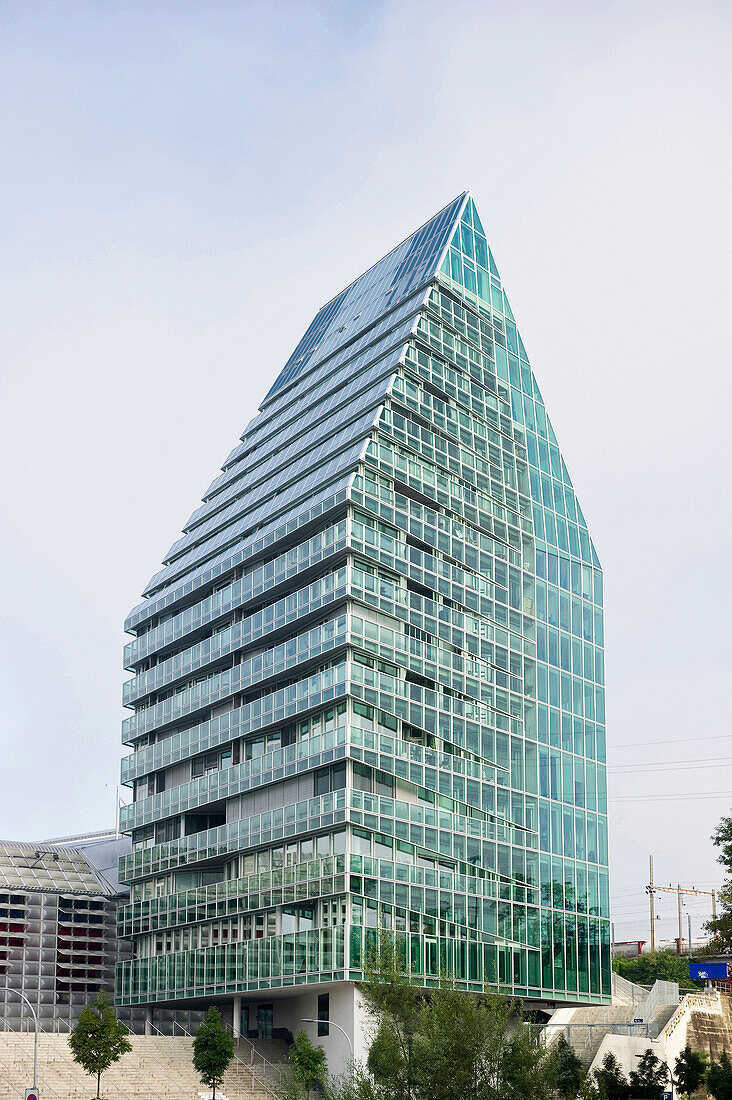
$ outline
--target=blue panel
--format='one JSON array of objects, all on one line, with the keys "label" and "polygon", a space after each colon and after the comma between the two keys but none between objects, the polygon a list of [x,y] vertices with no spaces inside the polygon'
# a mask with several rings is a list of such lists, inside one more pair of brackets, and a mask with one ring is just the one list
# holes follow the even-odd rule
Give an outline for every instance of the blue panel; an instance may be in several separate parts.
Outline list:
[{"label": "blue panel", "polygon": [[727,980],[728,976],[728,963],[699,962],[689,961],[689,975],[692,980],[707,980],[711,981],[716,980]]}]

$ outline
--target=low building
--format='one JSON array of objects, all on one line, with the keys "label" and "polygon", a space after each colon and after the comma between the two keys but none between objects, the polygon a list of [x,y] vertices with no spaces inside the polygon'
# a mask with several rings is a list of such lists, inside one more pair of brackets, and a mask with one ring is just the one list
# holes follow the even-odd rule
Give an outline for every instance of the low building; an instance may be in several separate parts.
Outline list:
[{"label": "low building", "polygon": [[611,948],[612,958],[621,957],[638,957],[643,953],[646,941],[642,940],[640,941],[617,941],[613,943]]},{"label": "low building", "polygon": [[[0,1030],[19,1031],[32,1026],[29,1012],[18,992],[25,995],[38,1015],[39,1027],[46,1031],[67,1031],[76,1021],[82,1008],[103,988],[113,997],[116,965],[132,958],[132,942],[117,935],[118,908],[129,901],[129,889],[118,880],[119,859],[131,851],[130,838],[112,830],[31,843],[0,841]],[[195,1029],[203,1014],[197,1011],[157,1009],[154,1018],[139,1007],[117,1008],[117,1017],[136,1033],[153,1028],[165,1034]]]},{"label": "low building", "polygon": [[[129,850],[129,839],[110,833],[99,833],[34,843],[0,841],[0,1027],[4,1030],[21,1030],[30,1014],[18,993],[25,994],[37,1013],[40,1027],[47,1031],[65,1030],[75,1022],[82,1007],[103,988],[113,993],[115,964],[131,955],[130,943],[116,939],[116,908],[126,890],[119,885],[116,873],[118,858]],[[120,1016],[132,1025],[132,1012]]]}]

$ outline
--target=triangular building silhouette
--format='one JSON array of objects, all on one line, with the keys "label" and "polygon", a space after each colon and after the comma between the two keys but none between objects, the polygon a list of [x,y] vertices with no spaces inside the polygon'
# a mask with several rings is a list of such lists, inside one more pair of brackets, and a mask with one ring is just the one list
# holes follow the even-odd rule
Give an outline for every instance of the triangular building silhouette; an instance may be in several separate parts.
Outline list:
[{"label": "triangular building silhouette", "polygon": [[337,1020],[363,1055],[363,1033],[356,987],[367,951],[383,928],[398,935],[413,979],[429,988],[444,971],[464,990],[503,990],[534,1004],[610,1003],[610,952],[605,755],[602,577],[600,565],[472,197],[465,192],[321,308],[128,618],[125,744],[122,779],[134,792],[121,824],[134,843],[120,870],[133,895],[120,914],[120,934],[134,940],[135,958],[118,967],[117,1003],[190,1010],[220,1001],[237,1034],[266,1040],[295,1034],[306,1018],[336,1068],[347,1053]]}]

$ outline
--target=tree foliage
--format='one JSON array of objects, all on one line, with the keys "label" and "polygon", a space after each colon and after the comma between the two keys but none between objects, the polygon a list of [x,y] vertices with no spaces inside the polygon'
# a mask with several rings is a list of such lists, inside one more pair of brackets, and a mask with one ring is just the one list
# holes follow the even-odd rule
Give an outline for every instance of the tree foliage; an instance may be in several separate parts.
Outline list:
[{"label": "tree foliage", "polygon": [[458,1096],[467,1100],[538,1100],[548,1095],[546,1075],[537,1071],[544,1058],[544,1051],[537,1046],[516,1005],[502,997],[479,998],[448,987],[434,990],[421,1009],[415,1044],[417,1093],[424,1100],[453,1100]]},{"label": "tree foliage", "polygon": [[607,1052],[600,1068],[594,1071],[595,1083],[600,1100],[628,1100],[630,1088],[617,1059],[611,1052]]},{"label": "tree foliage", "polygon": [[546,1062],[547,1080],[558,1096],[564,1100],[574,1100],[579,1094],[586,1075],[581,1060],[563,1034],[552,1044],[549,1050]]},{"label": "tree foliage", "polygon": [[423,999],[421,991],[411,983],[405,968],[400,938],[381,934],[377,950],[368,954],[364,969],[366,981],[359,986],[365,1008],[374,1026],[374,1033],[367,1059],[367,1067],[377,1086],[390,1089],[390,1100],[412,1100],[416,1095],[416,1064],[415,1041]]},{"label": "tree foliage", "polygon": [[636,957],[616,957],[612,962],[613,969],[625,979],[641,985],[651,985],[657,980],[671,981],[690,988],[702,988],[704,983],[689,979],[688,957],[679,955],[668,947],[658,951],[648,952]]},{"label": "tree foliage", "polygon": [[706,1072],[706,1086],[708,1094],[716,1100],[732,1100],[732,1063],[724,1051],[718,1061],[712,1060]]},{"label": "tree foliage", "polygon": [[680,1095],[690,1097],[699,1089],[704,1080],[707,1067],[706,1053],[693,1051],[688,1044],[681,1053],[677,1056],[674,1067],[674,1077],[676,1086]]},{"label": "tree foliage", "polygon": [[367,959],[365,966],[366,981],[358,986],[374,1029],[366,1066],[367,1074],[358,1084],[358,1100],[500,1100],[549,1100],[552,1093],[544,1068],[546,1056],[522,1018],[520,1007],[501,996],[482,997],[456,990],[447,979],[427,994],[411,982],[404,966],[403,944],[398,937],[381,933],[378,950]]},{"label": "tree foliage", "polygon": [[658,1100],[660,1094],[668,1080],[668,1069],[665,1063],[660,1060],[651,1049],[647,1048],[640,1057],[637,1069],[631,1071],[629,1081],[632,1095],[639,1100]]},{"label": "tree foliage", "polygon": [[102,990],[91,1004],[87,1005],[82,1009],[77,1024],[69,1036],[69,1044],[74,1061],[81,1065],[87,1073],[97,1075],[97,1099],[100,1095],[100,1081],[102,1073],[132,1048],[128,1038],[128,1029],[117,1020],[111,1001],[107,993]]},{"label": "tree foliage", "polygon": [[211,1088],[215,1099],[217,1087],[221,1084],[227,1068],[234,1054],[234,1039],[223,1027],[219,1010],[212,1006],[208,1010],[196,1033],[193,1043],[193,1064],[203,1084]]},{"label": "tree foliage", "polygon": [[732,951],[732,817],[724,817],[720,821],[711,839],[713,843],[719,850],[717,860],[725,870],[725,880],[717,898],[721,906],[716,919],[706,922],[705,928],[714,937],[710,947],[711,951]]},{"label": "tree foliage", "polygon": [[290,1048],[289,1054],[290,1070],[290,1095],[294,1097],[308,1097],[311,1091],[317,1087],[322,1088],[326,1080],[327,1070],[326,1055],[322,1046],[315,1046],[311,1041],[305,1031],[301,1030],[296,1036]]}]

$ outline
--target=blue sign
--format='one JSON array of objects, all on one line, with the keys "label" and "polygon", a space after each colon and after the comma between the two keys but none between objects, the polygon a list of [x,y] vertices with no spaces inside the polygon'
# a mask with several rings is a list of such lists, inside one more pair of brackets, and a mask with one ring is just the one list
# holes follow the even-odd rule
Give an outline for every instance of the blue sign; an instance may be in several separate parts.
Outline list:
[{"label": "blue sign", "polygon": [[689,961],[689,975],[691,979],[700,980],[727,980],[728,976],[728,964],[712,962],[708,963]]},{"label": "blue sign", "polygon": [[660,1095],[662,1100],[673,1100],[672,1092],[667,1091],[663,1091]]}]

